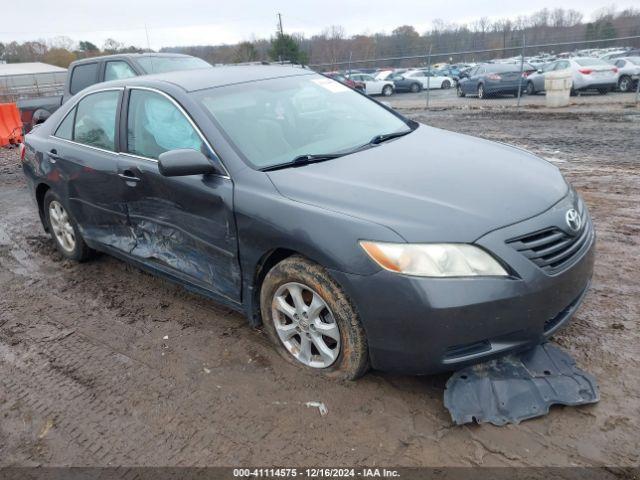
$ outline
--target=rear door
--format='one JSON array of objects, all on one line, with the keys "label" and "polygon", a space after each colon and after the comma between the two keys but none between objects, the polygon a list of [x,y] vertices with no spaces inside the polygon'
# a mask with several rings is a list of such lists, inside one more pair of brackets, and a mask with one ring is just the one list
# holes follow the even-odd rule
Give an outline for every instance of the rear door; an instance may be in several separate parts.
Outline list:
[{"label": "rear door", "polygon": [[184,280],[234,301],[240,300],[240,275],[236,229],[233,211],[233,184],[228,175],[196,175],[177,177],[164,177],[159,173],[157,159],[161,153],[176,149],[194,149],[203,152],[221,171],[225,171],[215,154],[188,115],[174,99],[158,91],[133,87],[127,92],[121,127],[121,154],[118,168],[122,184],[126,190],[125,197],[130,221],[137,242],[131,254],[144,262]]},{"label": "rear door", "polygon": [[93,92],[80,99],[63,120],[54,133],[48,154],[55,167],[50,174],[61,178],[67,190],[61,194],[68,199],[70,211],[78,223],[84,238],[91,243],[99,243],[125,252],[133,248],[134,240],[127,222],[126,206],[123,201],[124,187],[118,176],[118,157],[116,146],[118,142],[117,122],[123,89],[113,88]]}]

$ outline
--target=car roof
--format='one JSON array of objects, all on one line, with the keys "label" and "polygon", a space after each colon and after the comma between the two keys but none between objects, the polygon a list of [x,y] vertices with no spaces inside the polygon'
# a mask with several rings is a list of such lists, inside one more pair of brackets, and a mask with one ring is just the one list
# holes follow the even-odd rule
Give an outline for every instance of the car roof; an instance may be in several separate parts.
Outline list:
[{"label": "car roof", "polygon": [[224,66],[177,71],[147,75],[97,84],[97,88],[108,86],[121,86],[125,85],[142,86],[152,83],[163,82],[175,85],[188,92],[220,87],[236,84],[276,78],[281,78],[302,75],[312,75],[316,72],[303,67],[295,67],[280,65],[251,65],[247,66]]},{"label": "car roof", "polygon": [[183,54],[175,53],[119,53],[117,54],[107,55],[103,55],[75,60],[75,61],[71,63],[75,65],[79,64],[88,63],[99,61],[128,58],[135,59],[145,57],[169,58],[182,57],[189,58],[192,56]]}]

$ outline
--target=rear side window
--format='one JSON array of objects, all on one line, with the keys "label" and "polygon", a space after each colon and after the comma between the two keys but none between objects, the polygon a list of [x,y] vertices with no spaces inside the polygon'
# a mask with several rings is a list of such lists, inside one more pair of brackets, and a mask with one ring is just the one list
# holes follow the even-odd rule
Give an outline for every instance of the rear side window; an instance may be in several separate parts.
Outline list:
[{"label": "rear side window", "polygon": [[73,140],[73,130],[74,118],[76,109],[73,108],[58,127],[54,134],[56,137],[68,140]]},{"label": "rear side window", "polygon": [[164,152],[177,149],[190,149],[203,151],[203,143],[198,134],[184,114],[169,100],[164,96],[154,92],[133,89],[130,94],[127,124],[127,149],[129,153],[152,159],[156,159]]},{"label": "rear side window", "polygon": [[105,70],[104,81],[106,81],[129,78],[137,76],[137,75],[127,62],[123,61],[110,61],[106,63]]},{"label": "rear side window", "polygon": [[98,63],[90,63],[88,64],[84,64],[74,67],[71,75],[70,90],[70,94],[75,94],[87,87],[97,82]]},{"label": "rear side window", "polygon": [[115,151],[116,116],[120,91],[114,90],[112,91],[98,92],[87,96],[78,103],[74,126],[74,141],[87,145],[111,151]]},{"label": "rear side window", "polygon": [[576,60],[576,63],[581,66],[605,66],[608,64],[604,61],[599,59],[593,58],[586,58],[584,59]]}]

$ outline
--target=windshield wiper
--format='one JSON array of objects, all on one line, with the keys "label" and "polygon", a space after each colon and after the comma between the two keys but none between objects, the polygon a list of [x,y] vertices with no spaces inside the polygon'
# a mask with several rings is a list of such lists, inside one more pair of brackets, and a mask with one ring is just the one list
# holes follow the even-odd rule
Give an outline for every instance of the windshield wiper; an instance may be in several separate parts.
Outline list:
[{"label": "windshield wiper", "polygon": [[414,130],[411,129],[404,131],[385,134],[380,134],[375,136],[369,141],[368,145],[376,145],[389,140],[396,138],[401,137],[410,133]]},{"label": "windshield wiper", "polygon": [[337,158],[344,156],[347,153],[335,153],[331,154],[310,154],[300,155],[296,157],[291,161],[266,167],[261,169],[261,171],[271,171],[280,169],[284,168],[302,166],[314,163]]}]

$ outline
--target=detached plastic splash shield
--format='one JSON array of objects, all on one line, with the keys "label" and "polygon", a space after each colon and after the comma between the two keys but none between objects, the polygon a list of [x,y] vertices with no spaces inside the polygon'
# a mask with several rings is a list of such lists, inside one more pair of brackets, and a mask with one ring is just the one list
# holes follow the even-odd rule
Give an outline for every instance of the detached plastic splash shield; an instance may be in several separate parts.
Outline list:
[{"label": "detached plastic splash shield", "polygon": [[456,424],[460,425],[473,422],[482,423],[488,422],[498,426],[513,423],[547,414],[551,405],[557,404],[573,406],[599,402],[599,392],[597,383],[594,377],[578,368],[573,358],[567,353],[549,343],[544,343],[528,351],[503,357],[457,371],[447,381],[444,397],[444,403]]}]

